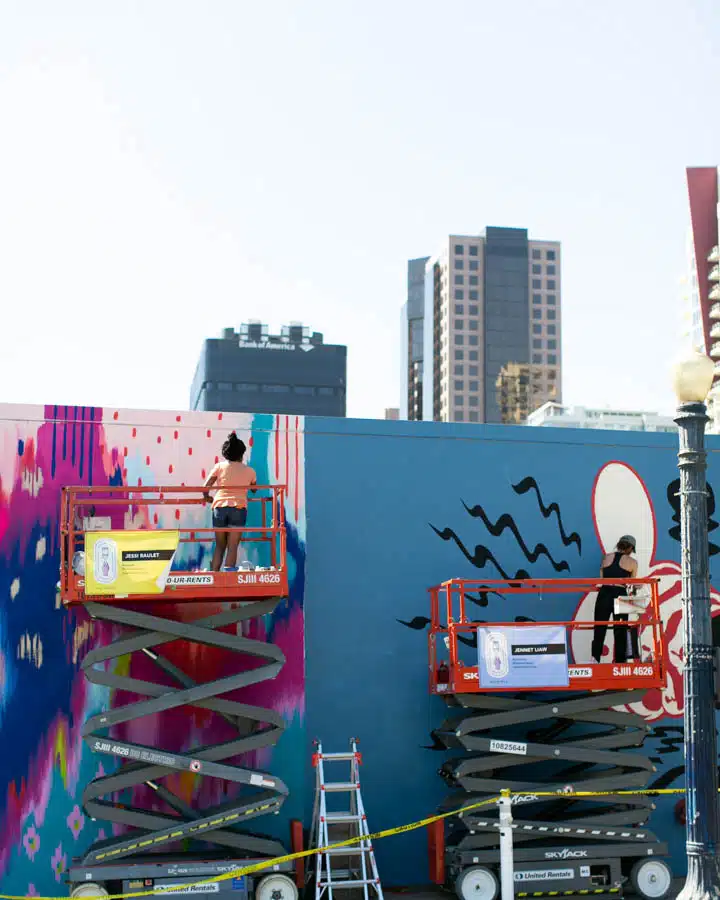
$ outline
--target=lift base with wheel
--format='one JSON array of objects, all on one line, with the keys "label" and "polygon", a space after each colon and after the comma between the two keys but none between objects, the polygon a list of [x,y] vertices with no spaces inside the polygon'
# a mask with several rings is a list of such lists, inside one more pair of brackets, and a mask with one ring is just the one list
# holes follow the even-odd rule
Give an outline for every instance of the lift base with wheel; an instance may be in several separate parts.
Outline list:
[{"label": "lift base with wheel", "polygon": [[[268,865],[268,872],[212,881],[214,877],[287,854],[283,842],[247,829],[253,820],[279,812],[289,791],[281,778],[257,768],[254,755],[275,746],[287,725],[276,710],[246,702],[237,692],[276,678],[286,660],[281,649],[266,639],[258,623],[267,620],[287,593],[282,487],[257,488],[270,494],[270,515],[265,497],[255,499],[262,509],[260,527],[244,526],[242,540],[257,540],[272,566],[263,569],[263,580],[254,572],[197,574],[171,570],[160,593],[87,595],[84,576],[71,562],[85,552],[85,534],[76,523],[93,519],[83,514],[87,504],[106,506],[111,520],[119,507],[121,521],[148,522],[145,558],[154,559],[149,510],[160,506],[153,523],[170,507],[178,521],[184,507],[202,502],[192,497],[202,488],[66,488],[63,493],[61,598],[68,605],[82,604],[94,622],[104,623],[113,640],[90,651],[81,664],[88,682],[120,692],[113,707],[92,716],[83,724],[82,737],[93,752],[112,757],[118,767],[95,778],[83,791],[83,808],[87,817],[108,823],[112,836],[95,842],[70,868],[71,896],[84,897],[176,887],[211,878],[209,884],[181,891],[271,900],[298,900],[292,864]],[[212,540],[212,529],[172,528],[177,545]],[[197,710],[205,722],[214,719],[215,742],[192,746]],[[164,731],[156,716],[171,711],[186,711],[187,730]],[[138,560],[139,553],[123,553],[123,529],[102,535],[122,562]],[[202,678],[205,667],[191,661],[214,660],[215,676]],[[152,737],[153,743],[139,743],[138,732]],[[191,599],[193,608],[177,603]]]},{"label": "lift base with wheel", "polygon": [[[515,896],[620,896],[628,879],[645,900],[662,900],[671,888],[672,874],[664,859],[668,848],[645,826],[655,805],[649,795],[624,795],[622,791],[646,790],[656,768],[640,749],[650,728],[642,717],[629,710],[649,688],[664,684],[664,659],[656,580],[636,579],[634,584],[647,590],[650,600],[647,616],[638,626],[646,659],[623,665],[568,659],[574,645],[567,638],[576,630],[594,629],[596,622],[532,623],[473,623],[466,617],[466,598],[491,590],[500,595],[543,593],[586,593],[597,588],[597,581],[529,581],[481,583],[454,580],[431,590],[430,691],[444,698],[450,715],[432,737],[456,754],[444,763],[439,772],[454,793],[443,806],[444,812],[500,795],[503,789],[513,792],[513,844]],[[499,814],[490,804],[449,820],[447,828],[435,836],[434,858],[442,861],[434,881],[452,884],[462,900],[494,900],[499,891]],[[530,655],[550,653],[550,648],[513,637],[518,628],[559,629],[561,642],[551,647],[567,667],[563,679],[542,681],[543,667],[525,662]],[[491,660],[484,658],[488,629],[500,638]],[[496,684],[486,674],[493,664],[498,673]],[[503,652],[523,661],[515,667]],[[579,792],[592,792],[594,797],[577,797]]]}]

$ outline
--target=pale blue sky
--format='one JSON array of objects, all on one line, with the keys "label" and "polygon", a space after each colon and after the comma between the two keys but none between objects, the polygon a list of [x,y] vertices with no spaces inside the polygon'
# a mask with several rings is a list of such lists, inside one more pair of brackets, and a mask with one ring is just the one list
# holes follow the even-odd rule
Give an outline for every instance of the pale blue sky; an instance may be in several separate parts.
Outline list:
[{"label": "pale blue sky", "polygon": [[348,414],[373,418],[399,401],[399,310],[404,299],[407,258],[434,253],[445,234],[479,232],[486,224],[529,227],[532,237],[562,240],[564,256],[564,391],[567,402],[670,409],[668,365],[677,350],[688,219],[684,166],[720,163],[720,8],[715,0],[384,0],[193,0],[0,0],[0,275],[2,400],[184,408],[202,338],[252,317],[275,326],[296,318],[349,347]]}]

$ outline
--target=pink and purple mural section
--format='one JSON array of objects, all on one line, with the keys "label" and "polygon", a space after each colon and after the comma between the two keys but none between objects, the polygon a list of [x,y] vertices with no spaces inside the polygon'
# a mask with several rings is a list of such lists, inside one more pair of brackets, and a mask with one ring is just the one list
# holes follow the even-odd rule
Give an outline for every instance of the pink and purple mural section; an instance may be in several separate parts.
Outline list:
[{"label": "pink and purple mural section", "polygon": [[[257,470],[258,484],[287,484],[288,565],[291,584],[289,600],[269,620],[256,624],[253,636],[265,636],[284,651],[287,661],[279,677],[244,694],[248,702],[281,711],[288,727],[275,750],[258,762],[281,775],[290,788],[290,797],[273,826],[281,838],[288,818],[301,817],[305,743],[304,616],[305,543],[304,420],[298,417],[238,414],[130,411],[58,406],[36,407],[0,405],[0,742],[0,885],[5,893],[59,895],[65,893],[64,875],[71,861],[97,837],[103,837],[102,823],[88,821],[81,808],[82,787],[114,762],[89,752],[79,734],[86,717],[119,701],[111,692],[88,686],[78,666],[88,648],[109,639],[80,609],[64,609],[55,592],[60,570],[58,524],[61,487],[68,485],[200,485],[216,461],[228,432],[235,431],[248,445],[248,462]],[[159,730],[173,735],[178,751],[215,738],[216,723],[206,715],[186,716],[176,712],[135,724],[134,738],[155,744]],[[172,525],[173,509],[119,523],[129,527]],[[223,668],[222,658],[190,657],[181,660],[189,675],[202,664],[204,675]],[[183,512],[183,524],[209,525],[209,510],[199,506],[190,519]],[[193,776],[173,786],[189,798],[199,789]],[[201,568],[207,565],[211,544],[186,562]]]}]

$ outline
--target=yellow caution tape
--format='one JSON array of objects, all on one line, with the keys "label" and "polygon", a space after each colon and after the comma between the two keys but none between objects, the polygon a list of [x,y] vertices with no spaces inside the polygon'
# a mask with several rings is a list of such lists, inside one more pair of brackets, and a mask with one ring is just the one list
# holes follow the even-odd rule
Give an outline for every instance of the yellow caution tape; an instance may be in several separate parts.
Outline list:
[{"label": "yellow caution tape", "polygon": [[[433,815],[405,825],[355,837],[323,847],[304,850],[267,860],[193,882],[187,882],[177,885],[132,892],[87,898],[83,900],[123,900],[177,892],[186,892],[193,888],[228,880],[273,868],[281,864],[324,853],[330,850],[351,846],[366,841],[373,841],[423,828],[437,822],[497,803],[499,797],[495,796],[448,812]],[[517,796],[538,798],[623,796],[685,794],[685,788],[671,789],[652,789],[604,791],[569,791],[561,790],[541,792],[535,791],[513,792],[504,789],[500,796],[507,797]],[[0,894],[0,900],[30,900],[26,895]],[[66,896],[35,896],[31,900],[67,900]],[[544,894],[527,894],[522,896],[544,896]]]}]

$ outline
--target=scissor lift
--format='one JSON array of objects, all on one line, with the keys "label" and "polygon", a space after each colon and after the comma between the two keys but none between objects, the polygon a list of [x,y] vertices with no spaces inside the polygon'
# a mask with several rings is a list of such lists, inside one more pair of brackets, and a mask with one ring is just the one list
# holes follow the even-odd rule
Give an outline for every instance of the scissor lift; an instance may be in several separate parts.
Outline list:
[{"label": "scissor lift", "polygon": [[[454,791],[443,806],[446,811],[496,796],[505,788],[513,792],[514,883],[516,897],[592,895],[599,900],[621,897],[626,880],[647,900],[660,900],[667,895],[673,875],[664,859],[668,848],[645,826],[655,805],[649,795],[627,796],[617,792],[646,788],[656,768],[640,749],[650,728],[641,716],[625,710],[650,688],[662,688],[666,679],[657,579],[613,580],[535,580],[482,582],[456,579],[430,589],[429,691],[444,698],[452,714],[433,735],[450,750],[466,752],[445,762],[439,773]],[[466,608],[481,595],[497,594],[506,605],[515,594],[536,599],[531,611],[537,616],[549,595],[565,595],[569,601],[598,590],[601,584],[631,585],[650,602],[638,623],[643,659],[623,664],[591,660],[589,639],[586,659],[573,659],[571,636],[604,623],[521,621],[481,623],[469,619]],[[449,820],[449,826],[432,837],[431,875],[437,883],[453,884],[460,900],[493,900],[499,891],[499,837],[497,809],[489,805]],[[568,649],[567,684],[549,687],[539,680],[531,686],[509,687],[482,675],[483,647],[488,627],[511,637],[527,625],[563,628]],[[583,798],[567,794],[586,791],[601,792],[602,796]]]},{"label": "scissor lift", "polygon": [[[112,642],[89,651],[82,664],[87,681],[125,693],[117,706],[90,717],[84,724],[81,736],[94,752],[108,755],[120,763],[116,770],[95,778],[83,791],[83,807],[87,816],[107,823],[113,836],[94,843],[69,869],[71,896],[86,897],[174,886],[215,876],[288,853],[280,841],[247,829],[250,821],[279,811],[289,791],[281,778],[255,768],[252,755],[276,745],[286,725],[279,712],[239,701],[235,692],[277,677],[286,659],[275,644],[247,636],[251,622],[272,613],[288,592],[284,512],[285,486],[257,487],[249,499],[248,525],[241,530],[243,546],[255,544],[262,566],[222,572],[200,571],[196,566],[202,545],[213,545],[215,529],[197,526],[208,518],[195,509],[204,505],[203,488],[175,487],[66,487],[62,496],[60,594],[66,606],[83,605],[93,620],[110,626]],[[88,531],[178,531],[178,560],[187,568],[171,571],[162,593],[91,596],[86,591],[84,556]],[[138,744],[132,723],[179,708],[202,710],[221,724],[222,741],[177,752],[183,735],[166,735],[158,727],[145,729],[157,736],[152,745]],[[297,900],[291,863],[273,866],[271,875],[223,880],[205,887],[220,899]],[[211,650],[237,656],[223,661],[223,675],[204,681],[187,672],[177,663],[179,646],[198,659]],[[136,670],[137,657],[150,664],[154,677]],[[188,799],[200,796],[227,797],[220,803]],[[201,791],[201,779],[219,779],[221,783]]]}]

